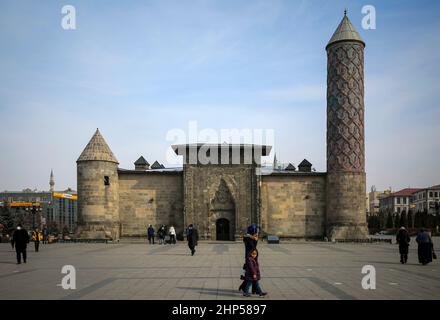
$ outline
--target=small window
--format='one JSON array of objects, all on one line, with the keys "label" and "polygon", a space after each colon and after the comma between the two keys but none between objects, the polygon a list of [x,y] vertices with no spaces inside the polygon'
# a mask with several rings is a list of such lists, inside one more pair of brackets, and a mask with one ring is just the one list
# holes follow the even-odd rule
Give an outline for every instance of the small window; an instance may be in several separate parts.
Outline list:
[{"label": "small window", "polygon": [[430,192],[429,195],[430,198],[434,197],[433,196],[433,192]]},{"label": "small window", "polygon": [[397,204],[400,204],[401,203],[401,199],[399,196],[397,199]]},{"label": "small window", "polygon": [[110,181],[109,176],[104,176],[104,185],[109,186],[110,185]]}]

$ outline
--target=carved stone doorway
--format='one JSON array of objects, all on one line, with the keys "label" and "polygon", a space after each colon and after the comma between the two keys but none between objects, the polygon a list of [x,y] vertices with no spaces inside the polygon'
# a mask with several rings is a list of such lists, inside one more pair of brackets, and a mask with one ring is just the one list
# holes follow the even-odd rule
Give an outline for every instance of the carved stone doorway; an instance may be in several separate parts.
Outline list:
[{"label": "carved stone doorway", "polygon": [[223,241],[227,241],[231,240],[230,235],[230,225],[229,220],[224,218],[221,218],[216,221],[216,240]]},{"label": "carved stone doorway", "polygon": [[234,200],[230,191],[225,181],[221,179],[217,190],[213,198],[210,203],[210,238],[214,240],[225,241],[234,240],[235,234],[236,215],[235,213],[236,209]]}]

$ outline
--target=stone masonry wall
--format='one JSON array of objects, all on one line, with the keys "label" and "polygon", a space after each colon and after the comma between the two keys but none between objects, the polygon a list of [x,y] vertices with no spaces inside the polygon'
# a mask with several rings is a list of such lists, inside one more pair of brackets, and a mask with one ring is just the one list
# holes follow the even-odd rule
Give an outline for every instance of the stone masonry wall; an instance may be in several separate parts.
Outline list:
[{"label": "stone masonry wall", "polygon": [[[119,213],[117,164],[105,161],[82,161],[77,164],[78,198],[78,228],[77,233],[84,238],[119,238]],[[109,177],[109,185],[104,185],[104,176]]]},{"label": "stone masonry wall", "polygon": [[182,172],[174,173],[127,173],[119,172],[119,205],[121,225],[121,236],[146,236],[146,227],[151,223],[157,232],[160,225],[164,224],[168,227],[172,225],[174,226],[178,235],[183,232],[183,187]]},{"label": "stone masonry wall", "polygon": [[261,211],[263,231],[271,235],[277,235],[281,237],[292,238],[322,238],[325,232],[326,208],[326,178],[324,173],[320,175],[272,175],[262,176],[261,196],[262,206]]},{"label": "stone masonry wall", "polygon": [[327,214],[328,218],[327,233],[330,238],[335,239],[351,239],[364,238],[367,236],[366,213],[366,205],[365,201],[366,189],[366,177],[365,173],[346,172],[344,173],[340,172],[336,173],[327,173]]},{"label": "stone masonry wall", "polygon": [[[256,183],[255,168],[251,165],[187,165],[184,167],[185,187],[186,225],[192,223],[197,225],[201,239],[210,239],[215,240],[216,234],[216,221],[220,218],[225,218],[230,222],[231,238],[242,233],[249,224],[256,221],[256,210],[257,202],[255,198],[256,192]],[[226,185],[235,208],[233,212],[220,210],[213,205],[213,201],[221,184],[222,179]]]}]

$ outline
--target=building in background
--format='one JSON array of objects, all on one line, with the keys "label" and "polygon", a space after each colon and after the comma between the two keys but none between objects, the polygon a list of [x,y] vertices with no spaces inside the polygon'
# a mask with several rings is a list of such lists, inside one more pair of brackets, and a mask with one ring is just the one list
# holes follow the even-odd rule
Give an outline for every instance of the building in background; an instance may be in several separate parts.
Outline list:
[{"label": "building in background", "polygon": [[399,214],[404,211],[408,213],[410,209],[413,212],[423,212],[425,211],[429,214],[437,214],[440,206],[440,185],[435,185],[435,186],[424,188],[406,188],[388,195],[384,195],[379,199],[380,203],[380,212],[389,213],[397,213]]},{"label": "building in background", "polygon": [[77,192],[69,188],[63,191],[54,191],[54,180],[53,171],[51,171],[50,182],[50,191],[40,191],[28,189],[21,191],[8,191],[0,192],[0,206],[8,206],[10,210],[13,220],[17,223],[22,223],[26,229],[31,230],[36,227],[41,228],[46,226],[53,232],[61,232],[65,226],[70,232],[74,232],[77,224]]},{"label": "building in background", "polygon": [[380,211],[380,199],[384,198],[390,195],[391,194],[391,190],[379,191],[376,190],[375,186],[372,186],[370,191],[368,195],[368,202],[367,206],[369,215],[378,215]]},{"label": "building in background", "polygon": [[51,193],[46,191],[40,191],[28,189],[24,189],[23,191],[14,191],[10,192],[6,191],[0,193],[0,206],[5,206],[9,207],[9,211],[14,224],[22,223],[24,228],[31,230],[36,227],[41,228],[45,223],[45,217],[50,210],[51,198]]},{"label": "building in background", "polygon": [[52,204],[50,208],[51,210],[50,214],[47,215],[47,222],[48,226],[53,225],[57,226],[60,230],[66,226],[71,233],[75,231],[77,223],[77,192],[70,189],[63,191],[52,192]]},{"label": "building in background", "polygon": [[436,214],[438,211],[440,203],[440,185],[436,185],[434,186],[418,190],[417,192],[413,193],[412,198],[413,210],[417,212],[421,212],[425,211],[429,214]]},{"label": "building in background", "polygon": [[390,194],[379,199],[380,205],[380,211],[384,213],[390,213],[394,214],[395,213],[399,214],[404,211],[408,212],[410,208],[412,196],[415,192],[421,190],[417,188],[406,188],[399,191]]}]

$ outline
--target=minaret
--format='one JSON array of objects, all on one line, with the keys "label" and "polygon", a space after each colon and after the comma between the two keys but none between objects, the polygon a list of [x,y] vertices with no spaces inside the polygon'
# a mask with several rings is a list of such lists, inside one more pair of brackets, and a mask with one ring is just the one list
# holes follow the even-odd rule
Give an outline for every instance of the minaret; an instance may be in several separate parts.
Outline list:
[{"label": "minaret", "polygon": [[120,231],[119,206],[118,162],[97,128],[95,133],[81,154],[77,161],[78,214],[78,227],[77,234],[80,238],[97,239],[118,239]]},{"label": "minaret", "polygon": [[331,239],[362,239],[367,237],[366,210],[365,203],[366,185],[364,139],[364,52],[365,44],[346,15],[346,10],[343,18],[326,47],[328,61],[327,68],[327,209],[327,237]]},{"label": "minaret", "polygon": [[274,171],[277,170],[277,161],[276,152],[274,155],[273,165],[273,169]]},{"label": "minaret", "polygon": [[50,187],[50,192],[53,193],[54,191],[54,184],[55,186],[53,171],[51,168],[50,181],[49,183]]}]

